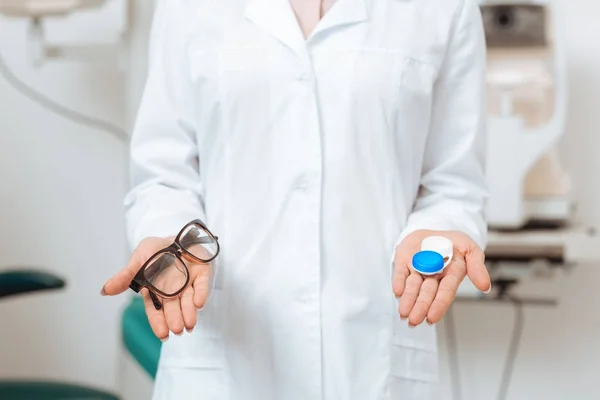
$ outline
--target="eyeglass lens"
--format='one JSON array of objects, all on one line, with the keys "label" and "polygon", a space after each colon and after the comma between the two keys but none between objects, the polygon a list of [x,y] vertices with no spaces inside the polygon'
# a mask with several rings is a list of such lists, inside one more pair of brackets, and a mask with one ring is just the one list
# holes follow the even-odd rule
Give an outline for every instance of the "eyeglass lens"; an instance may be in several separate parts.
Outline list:
[{"label": "eyeglass lens", "polygon": [[216,254],[218,250],[218,246],[215,238],[208,232],[200,226],[196,225],[189,225],[181,234],[179,242],[182,248],[190,254],[199,259],[205,261],[212,259]]},{"label": "eyeglass lens", "polygon": [[148,264],[144,272],[145,277],[153,287],[167,296],[174,295],[185,286],[188,276],[187,268],[183,265],[182,261],[173,254],[169,253],[161,253],[153,258]]}]

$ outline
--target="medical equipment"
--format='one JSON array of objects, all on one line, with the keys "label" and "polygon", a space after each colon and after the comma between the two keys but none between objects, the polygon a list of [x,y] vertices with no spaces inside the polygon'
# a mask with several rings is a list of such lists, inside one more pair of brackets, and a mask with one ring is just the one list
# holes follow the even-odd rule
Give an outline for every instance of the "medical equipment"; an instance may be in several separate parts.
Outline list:
[{"label": "medical equipment", "polygon": [[[30,18],[31,24],[30,39],[28,43],[31,47],[32,61],[34,65],[40,65],[46,58],[62,58],[75,56],[79,59],[96,60],[112,59],[121,52],[120,46],[102,45],[58,46],[45,44],[42,20],[48,17],[55,17],[68,15],[78,10],[98,7],[103,4],[106,0],[0,0],[0,13],[10,17],[19,17]],[[129,135],[121,128],[110,122],[91,117],[64,106],[33,88],[14,74],[5,61],[0,51],[0,75],[18,91],[26,97],[55,113],[74,122],[109,133],[121,141],[128,141]]]},{"label": "medical equipment", "polygon": [[120,45],[83,44],[79,45],[54,45],[46,42],[43,21],[47,19],[67,16],[77,11],[93,9],[102,6],[106,0],[0,0],[0,13],[12,17],[30,18],[30,39],[28,43],[31,58],[34,65],[40,65],[45,59],[66,58],[71,58],[96,62],[120,62],[122,50]]},{"label": "medical equipment", "polygon": [[[546,282],[555,281],[573,265],[600,261],[600,240],[594,226],[586,226],[574,221],[569,177],[561,167],[557,153],[556,144],[565,131],[566,107],[566,66],[559,13],[555,2],[528,0],[480,0],[488,51],[487,79],[488,109],[487,128],[488,132],[487,177],[491,195],[488,203],[487,216],[490,229],[486,254],[486,263],[493,281],[493,294],[484,297],[468,280],[459,289],[459,299],[469,300],[508,301],[507,294],[527,281]],[[549,289],[544,295],[520,295],[520,300],[526,304],[555,304],[557,294]]]},{"label": "medical equipment", "polygon": [[[492,281],[492,294],[484,296],[467,280],[461,286],[454,307],[463,302],[504,303],[513,305],[515,320],[498,394],[499,400],[506,398],[524,324],[524,306],[557,306],[562,281],[573,266],[596,263],[600,258],[600,238],[595,228],[574,221],[573,200],[570,195],[570,179],[558,159],[557,143],[565,133],[567,89],[566,84],[566,61],[560,20],[556,2],[531,0],[480,0],[488,51],[487,90],[488,131],[487,176],[491,194],[487,210],[489,229],[486,262]],[[453,316],[450,310],[445,320],[448,336],[454,399],[461,400],[461,390]]]},{"label": "medical equipment", "polygon": [[412,262],[413,269],[419,273],[427,276],[441,273],[451,262],[453,254],[453,242],[446,238],[441,236],[432,236],[424,239],[421,245],[421,251],[417,252],[413,257]]},{"label": "medical equipment", "polygon": [[560,26],[555,17],[557,13],[550,2],[524,1],[481,1],[481,7],[484,23],[488,54],[487,86],[488,100],[488,130],[487,175],[491,193],[488,209],[488,221],[491,228],[504,229],[520,229],[532,224],[548,226],[562,226],[571,219],[570,179],[561,167],[555,145],[565,132],[566,90],[565,59]]},{"label": "medical equipment", "polygon": [[103,4],[106,0],[0,0],[0,12],[9,16],[39,18],[51,16],[64,16],[80,9],[92,8],[97,7]]},{"label": "medical equipment", "polygon": [[[486,254],[486,263],[496,284],[492,296],[481,297],[476,289],[467,281],[461,288],[459,297],[474,297],[480,300],[505,300],[505,295],[518,283],[530,280],[548,280],[557,276],[557,266],[571,266],[575,264],[594,262],[600,259],[600,240],[595,233],[595,227],[578,224],[573,219],[569,177],[561,167],[557,153],[556,144],[565,131],[566,107],[566,66],[561,26],[556,4],[550,1],[480,0],[488,51],[487,78],[488,109],[487,128],[488,132],[487,177],[491,195],[488,203],[487,216],[490,229]],[[554,302],[557,297],[553,294],[547,297],[533,296],[520,299],[527,303]]]}]

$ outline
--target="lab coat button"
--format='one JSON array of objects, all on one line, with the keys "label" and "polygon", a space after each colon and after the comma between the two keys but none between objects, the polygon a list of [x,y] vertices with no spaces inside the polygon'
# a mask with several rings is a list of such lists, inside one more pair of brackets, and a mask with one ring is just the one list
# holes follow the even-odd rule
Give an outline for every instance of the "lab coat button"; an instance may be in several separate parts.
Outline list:
[{"label": "lab coat button", "polygon": [[318,297],[313,294],[314,293],[308,292],[300,292],[297,297],[298,301],[301,303],[306,304],[310,304],[315,302],[318,301]]},{"label": "lab coat button", "polygon": [[296,185],[296,189],[302,192],[308,192],[310,189],[310,185],[308,181],[304,179],[300,179]]},{"label": "lab coat button", "polygon": [[298,80],[303,83],[307,83],[307,84],[311,82],[311,78],[309,74],[308,73],[304,73],[300,75],[299,74]]}]

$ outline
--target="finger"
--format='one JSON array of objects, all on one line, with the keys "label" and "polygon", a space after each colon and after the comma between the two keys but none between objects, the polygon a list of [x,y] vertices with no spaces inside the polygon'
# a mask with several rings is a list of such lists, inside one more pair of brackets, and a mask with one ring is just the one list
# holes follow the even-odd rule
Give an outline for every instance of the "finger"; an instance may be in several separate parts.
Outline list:
[{"label": "finger", "polygon": [[406,319],[410,314],[416,301],[418,295],[420,291],[423,280],[422,276],[417,273],[411,273],[406,281],[405,289],[400,301],[399,311],[401,319]]},{"label": "finger", "polygon": [[181,306],[179,297],[174,297],[172,298],[168,298],[163,301],[163,305],[164,311],[165,316],[168,327],[175,335],[181,335],[183,332],[184,324]]},{"label": "finger", "polygon": [[206,302],[209,294],[210,288],[210,280],[211,268],[202,268],[198,275],[195,279],[193,283],[194,292],[194,296],[193,300],[194,304],[197,309],[202,309]]},{"label": "finger", "polygon": [[395,265],[393,274],[392,287],[394,293],[396,297],[400,297],[403,295],[405,288],[407,279],[410,274],[410,269],[404,263],[398,262]]},{"label": "finger", "polygon": [[169,330],[162,310],[156,310],[152,301],[149,294],[148,290],[144,288],[141,291],[144,303],[146,314],[148,318],[149,323],[155,335],[162,341],[168,340]]},{"label": "finger", "polygon": [[139,254],[139,250],[135,250],[131,256],[126,267],[121,270],[107,281],[103,287],[101,293],[103,295],[117,295],[127,290],[131,281],[141,267],[143,263]]},{"label": "finger", "polygon": [[158,250],[168,244],[171,239],[167,238],[150,237],[143,240],[136,248],[133,252],[126,266],[106,282],[101,291],[101,295],[117,295],[127,290],[131,281],[135,276],[143,264]]},{"label": "finger", "polygon": [[415,304],[409,316],[409,326],[418,326],[423,322],[436,296],[438,289],[439,282],[437,278],[426,278],[421,286],[421,289]]},{"label": "finger", "polygon": [[444,276],[440,281],[436,296],[431,306],[427,315],[427,320],[429,324],[434,324],[440,321],[451,305],[455,298],[460,285],[464,279],[466,272],[465,262],[460,258],[459,260],[454,260]]},{"label": "finger", "polygon": [[486,294],[491,291],[491,281],[489,273],[485,265],[485,253],[480,249],[475,247],[475,249],[468,251],[465,256],[467,273],[468,277],[476,288]]},{"label": "finger", "polygon": [[193,331],[196,324],[197,316],[197,310],[194,304],[194,290],[191,286],[186,288],[181,297],[181,309],[185,328],[189,332]]}]

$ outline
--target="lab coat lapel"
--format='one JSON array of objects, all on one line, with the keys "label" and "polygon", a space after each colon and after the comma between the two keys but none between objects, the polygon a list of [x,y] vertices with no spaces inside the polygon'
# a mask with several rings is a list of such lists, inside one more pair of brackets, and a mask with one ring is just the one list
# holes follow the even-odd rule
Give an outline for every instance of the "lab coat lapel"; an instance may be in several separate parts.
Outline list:
[{"label": "lab coat lapel", "polygon": [[309,60],[306,43],[292,7],[288,0],[250,0],[245,10],[245,17],[259,27],[291,49],[298,57],[305,61]]},{"label": "lab coat lapel", "polygon": [[345,25],[363,22],[369,19],[368,13],[367,0],[337,0],[328,12],[326,13],[313,32],[311,36],[316,36],[321,32],[329,29]]}]

